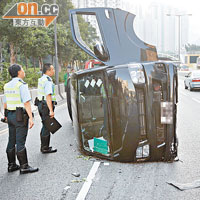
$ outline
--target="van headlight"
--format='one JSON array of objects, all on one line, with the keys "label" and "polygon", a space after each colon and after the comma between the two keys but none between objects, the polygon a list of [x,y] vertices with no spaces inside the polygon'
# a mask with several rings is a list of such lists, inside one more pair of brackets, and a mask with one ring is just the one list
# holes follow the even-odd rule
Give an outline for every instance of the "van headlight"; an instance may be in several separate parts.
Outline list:
[{"label": "van headlight", "polygon": [[149,144],[145,144],[147,145],[139,146],[136,150],[136,158],[145,158],[149,157],[150,149]]}]

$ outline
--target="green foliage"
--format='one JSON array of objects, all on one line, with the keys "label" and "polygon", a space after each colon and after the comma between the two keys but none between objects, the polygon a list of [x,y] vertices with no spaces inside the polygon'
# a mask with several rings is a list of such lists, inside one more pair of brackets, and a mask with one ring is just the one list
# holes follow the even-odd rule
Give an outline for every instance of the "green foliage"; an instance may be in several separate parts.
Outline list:
[{"label": "green foliage", "polygon": [[[66,29],[70,28],[69,23],[69,14],[68,12],[69,10],[74,8],[73,4],[72,4],[71,0],[57,0],[56,3],[59,7],[59,14],[57,18],[57,23],[60,24],[65,25],[67,24],[66,28],[68,28]],[[52,0],[47,0],[46,2],[50,4],[53,4],[54,1]]]},{"label": "green foliage", "polygon": [[63,70],[59,73],[59,82],[62,83],[64,82],[64,74],[67,72]]},{"label": "green foliage", "polygon": [[0,3],[0,16],[4,14],[4,9],[6,6],[6,5],[11,3],[13,1],[11,0],[1,0]]},{"label": "green foliage", "polygon": [[[23,67],[25,72],[25,76],[24,81],[28,84],[29,88],[37,88],[38,80],[42,75],[42,72],[38,69],[40,68],[36,68],[36,71],[34,68],[30,68],[26,69]],[[4,84],[10,81],[11,79],[10,74],[9,76],[8,70],[7,70],[10,65],[9,63],[5,63],[1,65],[0,66],[0,93],[4,92],[3,91]],[[63,74],[66,72],[64,70],[59,73],[59,81],[60,83],[64,82],[64,78]],[[53,78],[54,84],[55,82],[55,75]]]},{"label": "green foliage", "polygon": [[28,31],[25,32],[23,36],[24,39],[21,45],[21,48],[24,53],[29,57],[33,56],[33,57],[37,58],[40,57],[44,57],[48,55],[52,52],[51,49],[52,45],[53,47],[53,42],[49,35],[48,34],[48,29],[44,28],[28,28]]},{"label": "green foliage", "polygon": [[24,81],[28,84],[29,88],[37,87],[38,82],[38,78],[40,78],[42,74],[39,69],[35,69],[37,70],[35,72],[33,68],[30,68],[26,70],[25,71],[26,77],[25,75]]},{"label": "green foliage", "polygon": [[8,69],[9,63],[3,63],[1,64],[0,65],[0,92],[4,91],[3,90],[4,84],[10,80],[11,79],[8,73]]},{"label": "green foliage", "polygon": [[[33,68],[28,68],[30,69],[25,70],[26,77],[25,77],[24,81],[28,84],[29,88],[33,88],[37,87],[38,81],[38,79],[42,76],[42,72],[37,68],[35,72]],[[64,82],[64,76],[63,78],[64,71],[61,71],[59,74],[59,81],[60,83]],[[55,84],[55,77],[56,76],[52,77]]]},{"label": "green foliage", "polygon": [[[13,53],[11,58],[16,58],[16,62],[22,65],[26,65],[27,67],[34,66],[33,61],[42,63],[42,59],[49,55],[54,56],[55,52],[54,45],[55,47],[54,30],[54,24],[51,24],[48,28],[38,27],[39,28],[31,27],[30,28],[24,27],[14,27],[12,20],[0,19],[0,42],[2,45],[2,54],[5,61],[10,63],[11,49]],[[56,2],[59,6],[59,14],[57,18],[57,34],[58,56],[58,60],[60,64],[64,69],[67,65],[75,60],[84,61],[88,60],[89,56],[78,47],[73,41],[70,27],[69,18],[69,9],[73,9],[73,4],[72,6],[71,0],[57,0]],[[91,44],[96,38],[96,30],[79,15],[79,23],[81,32],[83,39],[87,44]],[[0,7],[0,15],[4,15],[16,2],[22,2],[21,0],[1,0]],[[45,3],[49,4],[53,4],[55,2],[52,0],[37,0],[36,2],[40,5]],[[33,2],[30,0],[24,0],[23,2]]]}]

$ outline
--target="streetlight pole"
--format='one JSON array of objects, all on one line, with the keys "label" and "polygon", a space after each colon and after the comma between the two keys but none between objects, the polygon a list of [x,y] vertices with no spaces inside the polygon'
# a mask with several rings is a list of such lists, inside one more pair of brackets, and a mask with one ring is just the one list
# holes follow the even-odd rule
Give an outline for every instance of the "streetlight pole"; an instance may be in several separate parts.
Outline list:
[{"label": "streetlight pole", "polygon": [[[57,31],[56,18],[54,21],[54,32],[55,46],[55,73],[56,85],[59,85],[59,73],[58,58],[57,43]],[[54,0],[54,4],[56,4],[56,0]]]},{"label": "streetlight pole", "polygon": [[181,44],[181,17],[184,16],[192,16],[192,14],[176,14],[174,15],[170,14],[165,14],[168,16],[174,16],[178,17],[178,58],[180,62],[180,55],[181,53],[180,54]]},{"label": "streetlight pole", "polygon": [[178,58],[180,62],[180,56],[181,42],[181,31],[180,33],[181,26],[180,28],[181,24],[180,19],[181,19],[181,15],[176,15],[178,18]]},{"label": "streetlight pole", "polygon": [[[59,82],[59,68],[58,57],[57,42],[57,31],[56,18],[54,21],[54,30],[55,46],[55,74],[56,84],[58,87],[58,92],[62,99],[64,99],[61,93]],[[54,0],[54,4],[56,4],[56,0]]]}]

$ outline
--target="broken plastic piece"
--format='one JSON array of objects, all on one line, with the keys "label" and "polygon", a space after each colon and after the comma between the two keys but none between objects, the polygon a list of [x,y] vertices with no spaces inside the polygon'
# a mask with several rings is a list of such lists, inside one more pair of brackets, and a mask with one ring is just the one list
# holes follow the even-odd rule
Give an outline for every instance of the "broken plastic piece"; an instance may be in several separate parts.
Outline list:
[{"label": "broken plastic piece", "polygon": [[184,183],[184,184],[173,182],[167,182],[168,184],[173,186],[178,189],[182,191],[190,189],[199,188],[200,186],[200,180],[195,180],[194,182],[190,183]]},{"label": "broken plastic piece", "polygon": [[72,173],[72,175],[76,177],[80,177],[80,174],[78,173]]}]

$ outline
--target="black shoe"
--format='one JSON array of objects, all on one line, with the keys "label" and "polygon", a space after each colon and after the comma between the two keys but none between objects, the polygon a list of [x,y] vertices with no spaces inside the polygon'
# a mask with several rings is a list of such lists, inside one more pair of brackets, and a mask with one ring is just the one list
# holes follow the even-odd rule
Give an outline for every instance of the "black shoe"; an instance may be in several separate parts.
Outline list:
[{"label": "black shoe", "polygon": [[52,149],[52,147],[49,147],[50,141],[50,135],[48,136],[41,136],[41,152],[44,153],[53,153],[57,152],[57,149]]},{"label": "black shoe", "polygon": [[39,169],[38,168],[34,168],[28,165],[29,164],[25,164],[21,166],[20,167],[20,174],[33,173],[39,171]]},{"label": "black shoe", "polygon": [[13,172],[20,169],[20,166],[15,163],[9,163],[8,166],[8,172]]},{"label": "black shoe", "polygon": [[20,166],[19,168],[19,165],[16,164],[16,157],[15,148],[14,148],[10,150],[7,150],[8,165],[8,172],[12,172],[18,170],[19,170]]},{"label": "black shoe", "polygon": [[41,147],[41,152],[45,154],[46,153],[53,153],[57,152],[57,149],[52,149],[52,147],[47,147],[49,148],[44,147],[42,149]]},{"label": "black shoe", "polygon": [[17,153],[17,157],[19,161],[20,165],[20,174],[33,173],[38,171],[40,169],[36,168],[32,168],[32,167],[28,165],[28,162],[26,149],[25,147],[22,151],[18,152]]}]

